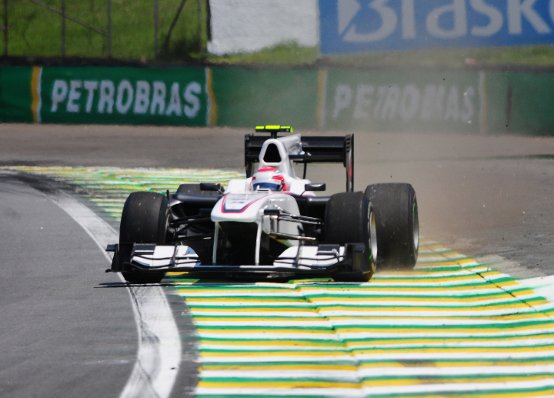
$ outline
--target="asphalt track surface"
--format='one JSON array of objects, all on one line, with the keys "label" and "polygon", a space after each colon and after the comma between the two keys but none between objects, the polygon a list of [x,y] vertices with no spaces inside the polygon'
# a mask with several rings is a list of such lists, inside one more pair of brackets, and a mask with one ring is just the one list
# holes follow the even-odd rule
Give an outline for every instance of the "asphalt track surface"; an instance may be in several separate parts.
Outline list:
[{"label": "asphalt track surface", "polygon": [[76,223],[42,193],[17,180],[0,177],[0,213],[3,225],[0,229],[2,276],[0,280],[1,302],[0,347],[0,395],[21,397],[46,396],[118,396],[124,385],[135,361],[136,351],[136,330],[126,289],[101,284],[106,280],[99,271],[98,264],[106,261],[96,245]]},{"label": "asphalt track surface", "polygon": [[[9,174],[0,176],[0,250],[5,276],[0,279],[0,348],[0,396],[119,396],[134,366],[137,335],[128,294],[115,277],[101,273],[106,261],[96,245],[72,219],[48,199],[42,186],[37,189]],[[553,256],[554,139],[509,136],[497,137],[430,134],[356,134],[356,184],[359,189],[371,182],[408,181],[415,185],[420,206],[422,232],[426,237],[473,256],[502,256],[507,273],[522,278],[552,274]],[[0,167],[18,165],[219,168],[242,169],[242,131],[231,129],[195,129],[150,127],[1,125]],[[315,181],[327,181],[331,191],[341,190],[344,179],[341,168],[315,166],[309,176]],[[174,395],[188,395],[187,387],[174,390]],[[174,312],[183,311],[182,304],[172,303]],[[191,375],[181,373],[179,381],[190,380]]]}]

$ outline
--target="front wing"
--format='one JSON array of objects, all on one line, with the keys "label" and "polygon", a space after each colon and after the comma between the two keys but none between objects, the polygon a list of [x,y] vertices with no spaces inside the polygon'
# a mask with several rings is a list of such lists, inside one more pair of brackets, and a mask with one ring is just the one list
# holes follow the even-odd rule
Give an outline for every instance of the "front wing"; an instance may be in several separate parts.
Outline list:
[{"label": "front wing", "polygon": [[223,264],[207,265],[200,262],[198,256],[190,247],[182,245],[166,246],[151,244],[133,244],[130,263],[120,264],[118,260],[118,245],[110,245],[106,250],[114,253],[114,258],[110,272],[117,272],[127,270],[133,270],[145,272],[159,271],[174,272],[185,272],[192,276],[209,276],[249,274],[263,276],[287,277],[297,275],[301,276],[322,277],[348,272],[363,272],[367,263],[364,243],[351,243],[343,246],[327,244],[323,244],[316,246],[297,246],[286,249],[271,265],[229,265]]}]

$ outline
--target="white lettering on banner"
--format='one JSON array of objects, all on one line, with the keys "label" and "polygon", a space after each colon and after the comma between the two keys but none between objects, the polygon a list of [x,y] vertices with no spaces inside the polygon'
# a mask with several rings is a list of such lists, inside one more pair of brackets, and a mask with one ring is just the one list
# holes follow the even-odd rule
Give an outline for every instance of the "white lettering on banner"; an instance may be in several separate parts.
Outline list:
[{"label": "white lettering on banner", "polygon": [[148,110],[149,101],[150,95],[150,84],[146,81],[140,80],[136,82],[136,90],[134,108],[133,110],[135,114],[145,114]]},{"label": "white lettering on banner", "polygon": [[474,26],[471,30],[471,34],[478,37],[483,37],[492,36],[496,34],[501,30],[503,23],[503,18],[502,13],[495,8],[485,3],[485,0],[471,0],[471,4],[474,9],[482,15],[488,17],[489,23],[483,26]]},{"label": "white lettering on banner", "polygon": [[201,93],[202,89],[200,84],[196,82],[191,82],[186,88],[184,93],[184,97],[186,105],[184,107],[184,114],[189,118],[193,118],[199,111],[201,107],[201,102],[200,104],[199,96]]},{"label": "white lettering on banner", "polygon": [[87,92],[86,113],[90,113],[92,109],[93,101],[95,93],[98,87],[98,82],[94,81],[84,81],[84,87]]},{"label": "white lettering on banner", "polygon": [[153,95],[150,108],[150,114],[153,115],[157,114],[159,115],[163,114],[165,109],[165,105],[166,87],[164,82],[158,81],[153,81]]},{"label": "white lettering on banner", "polygon": [[133,102],[134,96],[134,92],[133,88],[128,80],[122,80],[118,86],[117,92],[116,107],[117,112],[121,114],[126,114],[130,108]]},{"label": "white lettering on banner", "polygon": [[114,100],[114,96],[115,88],[113,82],[108,80],[102,80],[100,83],[100,97],[98,103],[98,113],[104,114],[105,110],[108,114],[112,114],[113,110]]},{"label": "white lettering on banner", "polygon": [[405,122],[418,121],[435,121],[439,120],[455,122],[471,123],[476,116],[475,95],[476,91],[474,87],[468,86],[463,88],[459,85],[431,84],[420,86],[409,84],[403,86],[396,84],[375,86],[368,84],[353,86],[346,84],[338,84],[335,88],[332,118],[337,119],[341,117],[351,117],[356,120],[395,121],[400,119]]},{"label": "white lettering on banner", "polygon": [[359,86],[358,87],[354,112],[354,118],[360,119],[367,118],[368,114],[366,110],[370,107],[372,101],[371,96],[373,94],[374,88],[373,86],[364,84]]},{"label": "white lettering on banner", "polygon": [[52,104],[50,112],[57,112],[59,104],[65,101],[68,91],[68,84],[63,80],[55,80],[53,85],[51,99]]},{"label": "white lettering on banner", "polygon": [[401,90],[398,85],[392,85],[388,88],[381,114],[381,118],[384,120],[393,120],[396,116],[398,105],[401,95]]},{"label": "white lettering on banner", "polygon": [[[168,117],[172,116],[194,118],[198,116],[202,106],[201,98],[202,90],[201,84],[197,82],[191,82],[184,86],[177,82],[171,83],[170,90],[164,81],[155,81],[151,83],[141,80],[134,82],[124,79],[116,85],[110,80],[77,80],[73,79],[68,81],[58,79],[53,82],[51,93],[51,102],[50,113],[56,113],[63,109],[69,113],[84,113],[89,114],[95,111],[100,114],[111,114],[115,111],[120,114],[125,115],[130,113],[138,115],[143,115],[147,114],[164,116]],[[96,109],[93,108],[96,102]]]},{"label": "white lettering on banner", "polygon": [[70,87],[69,96],[66,107],[67,112],[74,113],[79,113],[79,106],[78,101],[80,100],[81,94],[80,90],[82,85],[82,82],[78,80],[70,80]]},{"label": "white lettering on banner", "polygon": [[391,35],[395,30],[398,22],[398,18],[394,10],[385,5],[389,0],[375,0],[370,3],[364,2],[364,5],[368,7],[366,10],[362,10],[358,15],[362,18],[367,14],[375,12],[379,15],[381,23],[377,30],[362,33],[358,33],[356,28],[361,26],[353,18],[345,30],[345,40],[353,42],[368,42],[381,40]]},{"label": "white lettering on banner", "polygon": [[[465,0],[453,0],[452,4],[436,8],[428,15],[426,24],[429,32],[432,36],[443,39],[450,39],[462,37],[467,34],[467,12],[465,6]],[[451,17],[454,22],[451,30],[441,27],[441,22],[445,19]]]},{"label": "white lettering on banner", "polygon": [[180,97],[179,92],[179,83],[173,83],[171,87],[171,94],[169,104],[166,110],[166,116],[171,116],[173,115],[178,116],[182,116],[182,110]]},{"label": "white lettering on banner", "polygon": [[410,121],[414,119],[417,113],[419,107],[420,95],[419,89],[414,85],[408,85],[404,88],[400,106],[400,116],[403,121]]},{"label": "white lettering on banner", "polygon": [[471,124],[476,110],[474,104],[475,95],[476,93],[475,88],[469,86],[465,91],[463,95],[463,107],[461,113],[461,118],[460,118],[463,123]]},{"label": "white lettering on banner", "polygon": [[[336,86],[334,101],[335,105],[333,113],[333,119],[337,119],[341,112],[347,109],[351,105],[352,99],[352,88],[348,85],[340,84]],[[364,118],[365,114],[363,111],[363,105],[361,105],[359,109],[357,105],[354,113],[356,118]],[[357,104],[362,101],[359,100],[355,102]]]},{"label": "white lettering on banner", "polygon": [[[457,39],[469,36],[484,38],[493,36],[505,29],[509,34],[514,36],[523,34],[523,26],[527,25],[539,34],[550,34],[554,23],[554,0],[503,0],[498,2],[491,0],[450,0],[441,2],[437,5],[430,4],[422,18],[416,18],[415,7],[415,0],[400,0],[400,7],[391,5],[391,0],[339,0],[338,5],[338,34],[345,42],[356,43],[369,43],[382,41],[398,33],[402,38],[416,40],[418,35],[427,36],[442,40]],[[548,2],[548,15],[542,15],[536,8],[542,2]]]},{"label": "white lettering on banner", "polygon": [[415,15],[414,0],[403,0],[402,3],[402,37],[405,39],[414,39],[416,36],[416,28]]},{"label": "white lettering on banner", "polygon": [[545,34],[551,32],[551,30],[542,18],[537,13],[534,7],[537,0],[508,0],[509,30],[511,34],[522,34],[523,17],[532,25],[536,32]]}]

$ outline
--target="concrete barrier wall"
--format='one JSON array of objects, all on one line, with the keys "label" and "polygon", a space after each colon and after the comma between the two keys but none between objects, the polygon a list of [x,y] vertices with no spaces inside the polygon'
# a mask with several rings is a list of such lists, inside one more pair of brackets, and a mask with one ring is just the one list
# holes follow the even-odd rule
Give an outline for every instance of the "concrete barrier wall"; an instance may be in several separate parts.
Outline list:
[{"label": "concrete barrier wall", "polygon": [[318,6],[315,0],[210,0],[211,16],[211,39],[208,45],[208,52],[219,55],[233,53],[252,52],[280,44],[293,42],[301,46],[314,47],[319,45],[318,22]]},{"label": "concrete barrier wall", "polygon": [[418,131],[488,133],[508,133],[554,135],[554,73],[508,72],[470,70],[399,69],[391,70],[381,69],[287,68],[201,67],[167,68],[109,67],[0,67],[0,122],[101,123],[250,127],[259,123],[287,123],[300,128],[362,131]]}]

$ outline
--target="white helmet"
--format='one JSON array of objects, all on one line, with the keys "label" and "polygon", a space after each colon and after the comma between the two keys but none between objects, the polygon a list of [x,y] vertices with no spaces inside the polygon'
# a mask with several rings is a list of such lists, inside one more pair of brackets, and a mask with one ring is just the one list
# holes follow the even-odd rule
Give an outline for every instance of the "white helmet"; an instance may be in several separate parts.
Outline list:
[{"label": "white helmet", "polygon": [[266,166],[258,169],[258,171],[253,175],[252,180],[252,190],[264,190],[279,191],[286,190],[286,185],[284,181],[284,177],[280,171],[274,167]]}]

